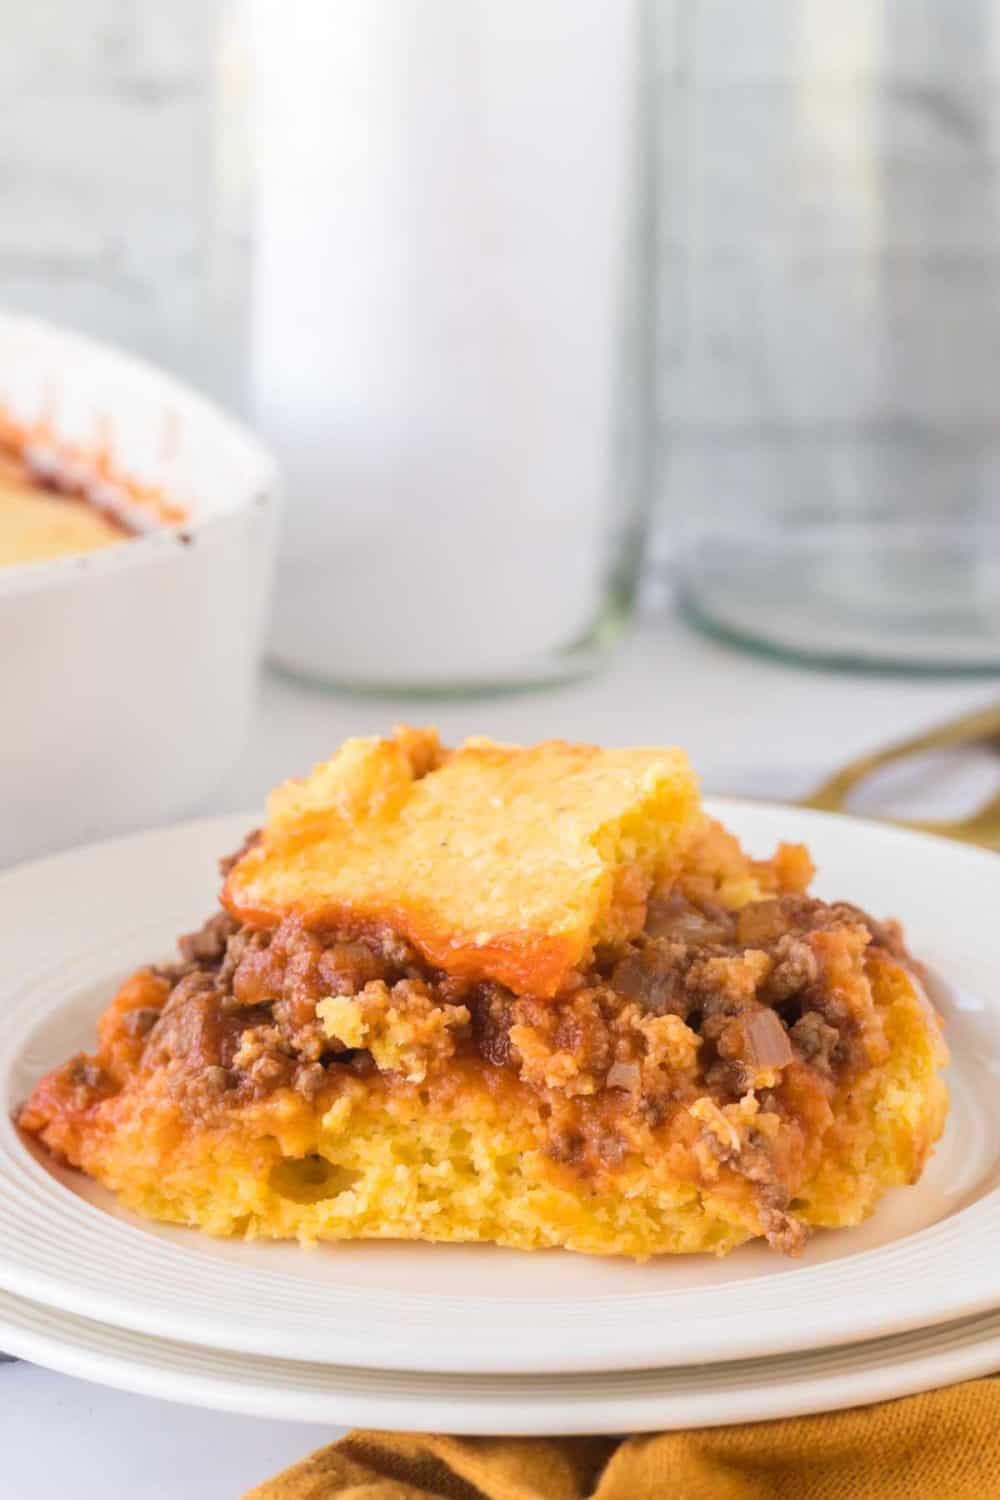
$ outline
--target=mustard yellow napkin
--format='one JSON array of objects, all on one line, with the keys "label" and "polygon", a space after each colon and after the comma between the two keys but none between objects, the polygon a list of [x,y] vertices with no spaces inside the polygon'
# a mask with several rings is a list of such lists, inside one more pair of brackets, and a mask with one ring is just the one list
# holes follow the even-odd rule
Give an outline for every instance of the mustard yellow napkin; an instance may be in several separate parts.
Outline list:
[{"label": "mustard yellow napkin", "polygon": [[501,1500],[757,1500],[989,1500],[1000,1495],[1000,1375],[869,1407],[790,1420],[614,1439],[484,1439],[357,1431],[250,1492],[245,1500]]}]

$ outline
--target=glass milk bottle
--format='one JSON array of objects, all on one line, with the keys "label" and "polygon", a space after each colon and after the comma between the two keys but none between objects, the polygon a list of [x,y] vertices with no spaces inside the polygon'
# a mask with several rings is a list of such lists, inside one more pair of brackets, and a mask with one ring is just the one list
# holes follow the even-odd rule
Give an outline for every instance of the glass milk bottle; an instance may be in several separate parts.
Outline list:
[{"label": "glass milk bottle", "polygon": [[648,496],[648,202],[643,190],[645,15],[627,0],[251,0],[254,263],[251,305],[251,399],[256,421],[285,464],[288,505],[273,630],[273,655],[291,670],[340,687],[463,690],[554,680],[590,668],[618,633],[632,606]]}]

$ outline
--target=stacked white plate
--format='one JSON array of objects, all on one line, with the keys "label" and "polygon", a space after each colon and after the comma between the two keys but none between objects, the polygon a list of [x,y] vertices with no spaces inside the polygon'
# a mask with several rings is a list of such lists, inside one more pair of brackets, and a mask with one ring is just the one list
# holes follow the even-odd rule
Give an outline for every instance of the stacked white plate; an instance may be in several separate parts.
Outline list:
[{"label": "stacked white plate", "polygon": [[19,1137],[9,1117],[41,1073],[92,1041],[94,1022],[121,977],[137,964],[170,954],[176,934],[199,924],[216,897],[215,858],[239,843],[251,819],[214,820],[74,851],[0,876],[0,1200],[0,1348],[66,1372],[144,1393],[230,1410],[337,1424],[490,1433],[618,1432],[755,1420],[872,1402],[1000,1369],[1000,965],[991,952],[1000,876],[995,856],[894,829],[784,808],[729,802],[714,809],[756,851],[767,852],[779,838],[807,841],[821,870],[817,891],[903,918],[913,949],[930,964],[952,1051],[952,1108],[946,1135],[919,1186],[892,1194],[860,1229],[818,1235],[797,1262],[752,1245],[723,1260],[665,1259],[641,1265],[547,1251],[530,1255],[493,1248],[367,1243],[303,1251],[292,1245],[234,1243],[140,1221],[80,1174],[54,1167]]}]

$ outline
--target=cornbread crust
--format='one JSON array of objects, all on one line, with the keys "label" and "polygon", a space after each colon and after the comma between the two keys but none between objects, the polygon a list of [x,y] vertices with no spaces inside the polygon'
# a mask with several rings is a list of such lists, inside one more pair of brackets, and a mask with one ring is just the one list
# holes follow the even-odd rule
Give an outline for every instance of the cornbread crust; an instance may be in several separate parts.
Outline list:
[{"label": "cornbread crust", "polygon": [[223,903],[239,920],[267,927],[294,913],[309,927],[338,926],[361,933],[388,928],[410,941],[428,962],[453,975],[495,980],[517,993],[554,996],[599,942],[619,941],[642,929],[650,888],[668,878],[700,823],[698,788],[686,758],[680,750],[607,750],[553,740],[530,748],[504,746],[484,739],[470,740],[452,753],[444,751],[434,731],[402,728],[390,739],[352,739],[304,780],[287,782],[272,794],[261,839],[238,860],[224,884]]}]

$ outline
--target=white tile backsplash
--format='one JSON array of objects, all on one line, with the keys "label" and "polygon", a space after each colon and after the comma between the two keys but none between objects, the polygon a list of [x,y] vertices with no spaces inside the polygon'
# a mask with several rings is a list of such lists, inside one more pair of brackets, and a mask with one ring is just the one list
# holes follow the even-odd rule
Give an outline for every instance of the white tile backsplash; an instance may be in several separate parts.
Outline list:
[{"label": "white tile backsplash", "polygon": [[0,1],[0,303],[69,323],[113,340],[211,385],[214,371],[204,360],[204,275],[213,216],[216,35],[220,5],[211,0],[58,0]]}]

